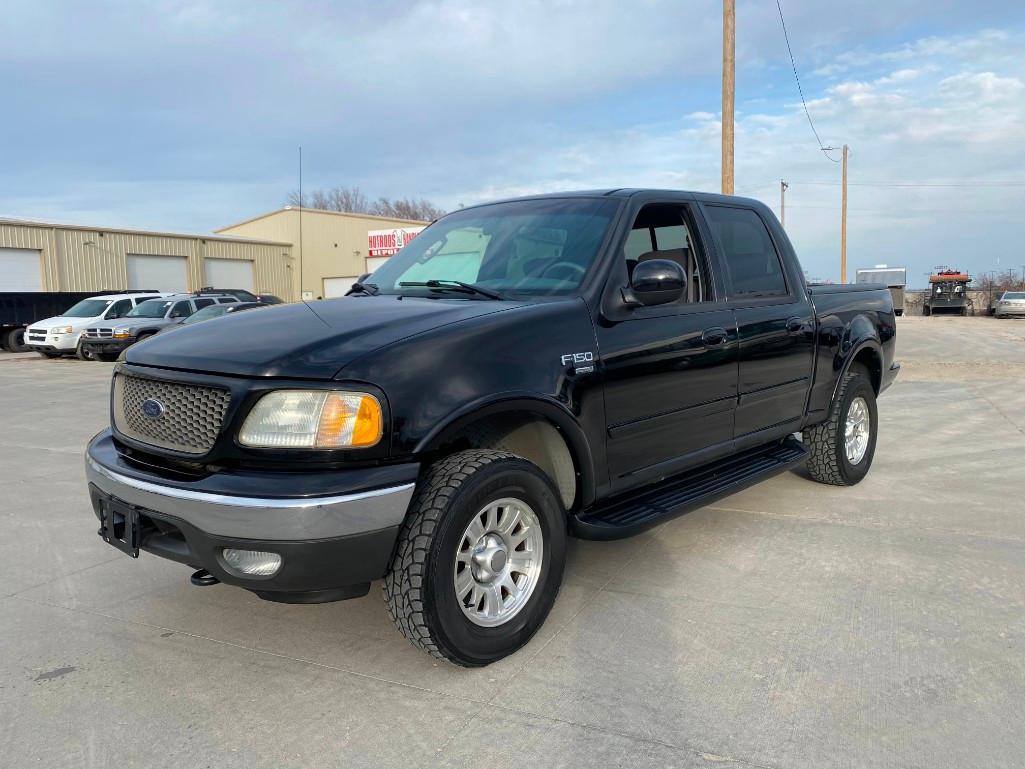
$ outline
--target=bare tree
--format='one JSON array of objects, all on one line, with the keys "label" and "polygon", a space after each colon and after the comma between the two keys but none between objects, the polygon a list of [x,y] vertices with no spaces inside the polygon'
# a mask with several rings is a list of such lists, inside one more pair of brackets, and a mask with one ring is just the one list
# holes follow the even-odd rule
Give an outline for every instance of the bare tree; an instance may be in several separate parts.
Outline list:
[{"label": "bare tree", "polygon": [[382,197],[374,205],[374,213],[380,215],[403,219],[425,220],[430,221],[444,215],[445,211],[425,199],[402,198],[394,201]]},{"label": "bare tree", "polygon": [[425,199],[405,198],[393,200],[383,197],[373,202],[357,187],[335,187],[304,193],[301,201],[298,191],[291,191],[287,198],[287,205],[316,209],[352,213],[363,213],[394,218],[431,221],[445,214],[444,210]]},{"label": "bare tree", "polygon": [[288,196],[288,204],[295,206],[303,205],[304,207],[325,210],[355,213],[372,213],[373,205],[367,196],[357,187],[336,187],[323,190],[315,190],[303,195],[304,200],[300,200],[299,191],[292,191]]}]

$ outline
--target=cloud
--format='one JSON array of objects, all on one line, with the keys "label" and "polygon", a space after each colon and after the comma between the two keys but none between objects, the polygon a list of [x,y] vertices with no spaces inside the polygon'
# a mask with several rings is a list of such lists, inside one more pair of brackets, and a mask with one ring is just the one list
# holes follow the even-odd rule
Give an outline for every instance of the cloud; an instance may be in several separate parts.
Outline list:
[{"label": "cloud", "polygon": [[[0,23],[5,119],[0,122],[0,213],[173,229],[209,229],[280,204],[295,185],[296,145],[303,144],[307,185],[357,184],[373,195],[424,195],[450,206],[499,196],[577,187],[638,185],[716,189],[719,176],[719,88],[721,4],[717,0],[541,1],[506,3],[436,0],[285,4],[236,0],[117,0],[101,4],[9,0]],[[1025,5],[1004,0],[851,0],[842,15],[823,16],[821,2],[786,0],[783,5],[808,104],[825,143],[852,145],[851,179],[1023,178],[1025,173],[1010,150],[1021,134]],[[779,177],[793,179],[791,232],[816,272],[832,269],[836,247],[836,188],[797,183],[836,178],[837,168],[818,151],[796,92],[774,3],[741,0],[738,9],[738,188],[775,201]],[[975,249],[951,216],[929,219],[926,211],[954,209],[961,199],[953,192],[852,188],[852,253],[869,259],[871,250],[957,254]],[[973,191],[972,206],[1008,209],[1016,195]],[[985,220],[995,250],[1010,226]],[[905,39],[928,18],[930,35]]]},{"label": "cloud", "polygon": [[[992,269],[998,255],[1025,235],[1025,160],[1011,150],[1025,131],[1025,82],[1014,72],[974,71],[972,53],[981,47],[961,36],[955,41],[930,40],[927,46],[912,44],[908,48],[934,51],[914,68],[901,68],[874,80],[855,78],[837,82],[808,104],[826,144],[850,144],[849,263],[853,266],[887,261],[907,264],[916,283],[937,263],[951,263],[975,270]],[[667,124],[638,126],[583,138],[569,146],[542,150],[531,164],[510,166],[488,177],[488,185],[458,192],[461,202],[568,187],[635,186],[718,189],[719,118],[710,112],[693,112]],[[790,180],[788,229],[808,269],[817,275],[838,279],[839,219],[839,167],[818,153],[801,104],[788,99],[773,111],[741,114],[737,120],[737,192],[765,199],[777,207],[779,178]],[[588,159],[574,168],[554,161],[553,155]],[[1022,182],[1019,186],[979,187],[992,180]],[[929,184],[966,186],[879,186],[874,184]],[[558,167],[558,174],[548,175],[545,169]],[[981,32],[980,39],[991,40],[990,32]]]}]

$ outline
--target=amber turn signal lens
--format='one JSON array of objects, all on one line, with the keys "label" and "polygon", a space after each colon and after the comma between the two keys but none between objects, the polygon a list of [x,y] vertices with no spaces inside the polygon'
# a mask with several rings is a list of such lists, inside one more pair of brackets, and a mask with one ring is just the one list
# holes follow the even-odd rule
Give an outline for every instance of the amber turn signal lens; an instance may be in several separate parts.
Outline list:
[{"label": "amber turn signal lens", "polygon": [[383,422],[380,403],[370,394],[333,392],[328,394],[322,409],[317,432],[316,447],[321,448],[356,448],[372,446],[380,441],[383,431]]}]

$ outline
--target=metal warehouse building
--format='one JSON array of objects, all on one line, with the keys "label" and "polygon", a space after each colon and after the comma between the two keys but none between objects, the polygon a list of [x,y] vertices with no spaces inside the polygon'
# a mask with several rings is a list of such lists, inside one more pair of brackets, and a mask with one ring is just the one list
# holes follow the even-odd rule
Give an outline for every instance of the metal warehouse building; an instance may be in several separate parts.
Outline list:
[{"label": "metal warehouse building", "polygon": [[293,243],[297,272],[301,258],[302,290],[306,299],[326,298],[344,295],[356,278],[367,272],[372,272],[424,227],[428,222],[303,208],[301,218],[301,241],[300,236],[300,210],[295,207],[286,207],[218,230],[219,234],[226,234]]},{"label": "metal warehouse building", "polygon": [[163,291],[188,291],[211,285],[226,288],[241,288],[262,293],[272,293],[289,300],[297,298],[293,282],[292,245],[288,239],[255,239],[233,236],[179,234],[56,224],[0,218],[0,291],[60,291],[79,292],[128,289],[153,289]]}]

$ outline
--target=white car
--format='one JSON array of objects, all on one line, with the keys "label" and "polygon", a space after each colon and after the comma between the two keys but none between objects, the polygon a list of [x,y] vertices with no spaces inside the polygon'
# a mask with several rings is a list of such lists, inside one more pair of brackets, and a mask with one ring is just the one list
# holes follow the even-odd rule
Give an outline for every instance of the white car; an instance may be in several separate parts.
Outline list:
[{"label": "white car", "polygon": [[997,318],[1005,318],[1014,316],[1025,317],[1025,291],[1006,291],[997,303],[995,307],[995,314]]},{"label": "white car", "polygon": [[79,343],[82,332],[90,323],[102,320],[113,320],[123,317],[138,304],[148,299],[166,296],[168,294],[155,292],[141,292],[100,295],[81,300],[61,315],[35,322],[26,329],[24,343],[31,350],[38,352],[45,357],[55,358],[67,354],[79,354],[81,358],[89,355],[79,352]]}]

